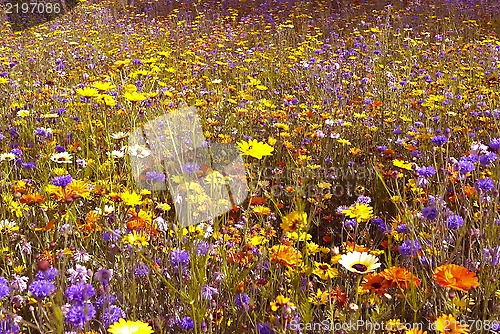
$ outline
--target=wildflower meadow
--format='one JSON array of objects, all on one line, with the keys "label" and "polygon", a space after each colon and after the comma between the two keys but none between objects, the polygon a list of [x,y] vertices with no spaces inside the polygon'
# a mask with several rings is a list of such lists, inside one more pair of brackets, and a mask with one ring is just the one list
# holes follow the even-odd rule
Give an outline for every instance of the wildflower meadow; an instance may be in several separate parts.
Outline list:
[{"label": "wildflower meadow", "polygon": [[[485,0],[314,0],[231,0],[149,1],[75,0],[65,14],[28,26],[2,13],[0,20],[0,333],[142,334],[159,333],[358,333],[500,333],[500,168],[500,2]],[[2,11],[22,10],[7,0],[0,3]]]}]

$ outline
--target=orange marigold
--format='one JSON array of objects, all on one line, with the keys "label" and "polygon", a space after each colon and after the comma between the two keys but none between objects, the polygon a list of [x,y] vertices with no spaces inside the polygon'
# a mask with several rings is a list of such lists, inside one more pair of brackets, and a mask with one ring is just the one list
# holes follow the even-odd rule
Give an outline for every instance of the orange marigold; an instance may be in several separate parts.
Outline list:
[{"label": "orange marigold", "polygon": [[478,278],[474,272],[471,272],[465,267],[453,264],[447,264],[436,268],[433,275],[436,282],[443,287],[461,291],[466,292],[472,288],[480,286],[480,283],[478,282]]},{"label": "orange marigold", "polygon": [[378,273],[370,273],[365,276],[365,281],[362,285],[363,288],[368,290],[373,293],[375,293],[381,296],[385,294],[389,288],[393,287],[393,286],[392,282],[384,278],[384,276]]},{"label": "orange marigold", "polygon": [[284,245],[276,245],[271,248],[271,261],[273,262],[282,264],[288,267],[294,267],[300,262],[301,258],[301,253],[292,246]]},{"label": "orange marigold", "polygon": [[380,275],[390,282],[391,287],[395,286],[400,288],[405,289],[409,287],[417,287],[421,285],[420,280],[412,273],[405,268],[394,266],[385,269]]}]

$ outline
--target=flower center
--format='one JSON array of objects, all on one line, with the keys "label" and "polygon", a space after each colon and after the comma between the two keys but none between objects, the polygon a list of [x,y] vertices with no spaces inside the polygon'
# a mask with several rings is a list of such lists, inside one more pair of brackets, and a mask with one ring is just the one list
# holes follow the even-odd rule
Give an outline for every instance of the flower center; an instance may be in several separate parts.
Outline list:
[{"label": "flower center", "polygon": [[366,265],[361,264],[357,263],[359,264],[355,264],[351,267],[354,269],[360,272],[364,272],[368,269]]},{"label": "flower center", "polygon": [[381,286],[381,283],[377,282],[375,283],[373,283],[372,286],[373,288],[377,289],[381,288],[382,284]]}]

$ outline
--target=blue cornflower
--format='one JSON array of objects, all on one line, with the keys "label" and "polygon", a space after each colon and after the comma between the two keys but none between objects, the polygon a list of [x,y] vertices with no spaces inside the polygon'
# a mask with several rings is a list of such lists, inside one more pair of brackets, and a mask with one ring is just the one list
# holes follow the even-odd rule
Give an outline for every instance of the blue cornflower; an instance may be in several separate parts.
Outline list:
[{"label": "blue cornflower", "polygon": [[0,277],[0,300],[6,297],[10,294],[10,291],[8,282],[4,277]]},{"label": "blue cornflower", "polygon": [[458,171],[462,174],[466,174],[472,172],[475,168],[475,166],[473,162],[469,160],[461,159],[460,160],[458,164]]},{"label": "blue cornflower", "polygon": [[115,296],[107,293],[104,294],[96,298],[95,305],[98,309],[100,309],[105,308],[114,303],[117,299]]},{"label": "blue cornflower", "polygon": [[275,333],[273,329],[271,327],[269,323],[258,323],[257,326],[257,330],[258,334],[273,334]]},{"label": "blue cornflower", "polygon": [[84,328],[85,324],[94,318],[96,314],[96,311],[94,307],[91,303],[87,303],[83,304],[76,304],[72,305],[66,315],[66,321],[72,326],[80,328]]},{"label": "blue cornflower", "polygon": [[14,319],[5,319],[1,321],[0,322],[0,333],[3,334],[19,334],[20,332],[20,326],[15,323]]},{"label": "blue cornflower", "polygon": [[490,152],[486,154],[481,156],[479,159],[480,164],[485,167],[489,165],[493,162],[497,160],[497,158],[498,158],[496,154],[492,152]]},{"label": "blue cornflower", "polygon": [[59,186],[64,188],[73,181],[73,179],[71,175],[67,174],[68,175],[61,176],[57,176],[52,180],[52,184],[56,186]]},{"label": "blue cornflower", "polygon": [[53,283],[49,281],[45,280],[37,280],[32,282],[28,288],[29,292],[37,299],[41,299],[50,295],[55,291],[55,287]]},{"label": "blue cornflower", "polygon": [[416,169],[416,172],[419,176],[424,177],[430,177],[436,174],[436,171],[434,167],[433,166],[429,166],[427,167],[420,167]]},{"label": "blue cornflower", "polygon": [[432,206],[428,206],[423,209],[421,213],[423,217],[427,220],[434,220],[437,216],[437,210],[436,208]]},{"label": "blue cornflower", "polygon": [[443,146],[448,140],[446,136],[442,135],[438,135],[431,138],[431,141],[434,145],[439,146]]},{"label": "blue cornflower", "polygon": [[91,284],[85,283],[78,283],[68,287],[65,292],[65,295],[69,302],[81,304],[85,301],[91,298],[95,295],[95,290]]},{"label": "blue cornflower", "polygon": [[210,246],[210,245],[208,242],[204,241],[199,241],[197,247],[197,256],[204,256],[208,253]]},{"label": "blue cornflower", "polygon": [[112,324],[119,321],[120,318],[125,318],[125,313],[120,307],[113,305],[112,304],[109,308],[105,308],[102,314],[102,320],[104,327],[108,327]]},{"label": "blue cornflower", "polygon": [[237,307],[245,309],[248,309],[250,302],[250,297],[246,294],[236,294],[234,298],[234,303]]},{"label": "blue cornflower", "polygon": [[500,246],[496,246],[496,247],[489,249],[485,248],[484,250],[483,248],[484,254],[484,258],[491,263],[492,266],[495,267],[499,264],[500,260]]},{"label": "blue cornflower", "polygon": [[185,250],[179,249],[173,249],[171,252],[171,263],[173,267],[176,267],[181,266],[185,267],[189,265],[190,259],[189,252]]},{"label": "blue cornflower", "polygon": [[146,277],[149,273],[150,272],[149,268],[146,264],[140,263],[134,268],[134,275],[135,277],[140,278]]},{"label": "blue cornflower", "polygon": [[183,167],[184,171],[191,175],[192,174],[196,172],[200,169],[200,166],[196,163],[185,163]]},{"label": "blue cornflower", "polygon": [[447,218],[447,227],[451,229],[456,229],[464,225],[464,220],[461,216],[457,215],[453,215]]},{"label": "blue cornflower", "polygon": [[188,316],[183,318],[180,321],[180,327],[184,330],[189,331],[193,329],[194,327],[194,322],[192,318]]},{"label": "blue cornflower", "polygon": [[398,247],[399,253],[406,257],[409,257],[418,253],[421,249],[420,243],[417,241],[407,240],[402,243],[402,245]]},{"label": "blue cornflower", "polygon": [[406,224],[402,224],[397,227],[397,232],[399,233],[403,233],[408,234],[409,232],[408,226]]},{"label": "blue cornflower", "polygon": [[344,226],[347,228],[354,228],[356,225],[356,219],[346,219],[344,222]]},{"label": "blue cornflower", "polygon": [[53,267],[50,267],[44,271],[40,270],[35,274],[35,279],[38,280],[43,280],[54,281],[59,273],[57,269]]},{"label": "blue cornflower", "polygon": [[146,179],[152,182],[165,182],[166,176],[164,173],[160,172],[156,172],[152,171],[154,172],[146,172]]},{"label": "blue cornflower", "polygon": [[490,148],[496,151],[498,151],[500,148],[500,138],[495,138],[491,140],[489,144]]},{"label": "blue cornflower", "polygon": [[488,178],[484,178],[477,180],[474,185],[474,187],[478,192],[483,193],[487,192],[491,190],[495,187],[495,183],[492,179]]},{"label": "blue cornflower", "polygon": [[35,163],[33,162],[26,162],[22,164],[22,168],[28,169],[32,169],[35,168]]},{"label": "blue cornflower", "polygon": [[377,226],[380,231],[384,233],[387,232],[391,233],[391,226],[386,225],[382,218],[378,217],[376,217],[369,222],[376,226]]},{"label": "blue cornflower", "polygon": [[66,149],[62,146],[58,145],[57,144],[54,148],[57,153],[61,153],[66,151]]}]

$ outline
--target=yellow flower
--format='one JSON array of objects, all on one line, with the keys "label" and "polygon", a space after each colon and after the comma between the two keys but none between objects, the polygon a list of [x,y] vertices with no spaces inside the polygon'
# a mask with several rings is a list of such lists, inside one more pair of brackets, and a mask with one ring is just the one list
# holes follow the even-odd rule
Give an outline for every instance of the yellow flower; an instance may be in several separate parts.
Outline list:
[{"label": "yellow flower", "polygon": [[397,167],[407,170],[412,170],[412,163],[408,162],[404,162],[403,160],[395,159],[394,161],[393,159],[393,164],[396,168]]},{"label": "yellow flower", "polygon": [[294,211],[282,218],[282,222],[280,225],[282,229],[286,232],[294,232],[302,230],[307,224],[307,213],[303,212]]},{"label": "yellow flower", "polygon": [[135,230],[123,237],[123,239],[122,239],[125,244],[129,244],[135,246],[146,246],[149,244],[147,235],[140,232],[139,233]]},{"label": "yellow flower", "polygon": [[10,81],[6,78],[2,77],[0,77],[0,84],[5,84],[9,82]]},{"label": "yellow flower", "polygon": [[278,295],[275,301],[270,303],[272,311],[277,311],[280,307],[287,306],[292,307],[296,306],[294,304],[290,302],[290,298],[287,298],[282,295]]},{"label": "yellow flower", "polygon": [[350,146],[351,144],[352,143],[348,140],[341,138],[340,138],[336,141],[343,145],[345,145]]},{"label": "yellow flower", "polygon": [[237,144],[239,148],[243,155],[247,155],[259,159],[259,160],[263,158],[263,156],[271,156],[274,149],[273,147],[263,142],[259,142],[255,139],[247,141],[242,141]]},{"label": "yellow flower", "polygon": [[98,89],[87,87],[84,88],[83,89],[81,88],[77,89],[76,92],[77,94],[82,96],[88,98],[94,97],[99,95]]},{"label": "yellow flower", "polygon": [[328,291],[321,291],[319,288],[316,293],[315,293],[309,297],[308,301],[314,305],[322,305],[327,303],[329,299],[329,296]]},{"label": "yellow flower", "polygon": [[315,268],[312,273],[316,275],[322,279],[323,280],[328,280],[334,278],[338,276],[338,270],[334,268],[332,268],[329,264],[325,263],[323,263],[315,262],[314,264]]},{"label": "yellow flower", "polygon": [[354,218],[359,222],[366,222],[372,218],[373,216],[373,208],[368,204],[364,204],[356,203],[354,207],[352,206],[347,209],[342,211],[346,216],[350,218]]},{"label": "yellow flower", "polygon": [[128,191],[127,191],[120,194],[120,197],[125,204],[130,206],[141,205],[142,203],[141,196],[134,191],[135,192],[131,193]]},{"label": "yellow flower", "polygon": [[142,101],[147,99],[147,97],[143,94],[135,92],[131,93],[129,92],[127,92],[122,96],[129,101],[134,102]]},{"label": "yellow flower", "polygon": [[116,322],[109,327],[108,330],[111,334],[150,334],[154,333],[150,325],[141,321],[136,321],[126,320],[122,318],[117,322]]},{"label": "yellow flower", "polygon": [[451,315],[443,315],[438,318],[434,323],[435,330],[442,334],[462,334],[470,332],[467,324],[462,324],[458,321]]},{"label": "yellow flower", "polygon": [[92,86],[97,89],[101,91],[108,91],[114,88],[116,86],[109,82],[103,82],[99,81],[94,83],[93,82]]}]

